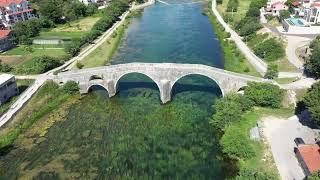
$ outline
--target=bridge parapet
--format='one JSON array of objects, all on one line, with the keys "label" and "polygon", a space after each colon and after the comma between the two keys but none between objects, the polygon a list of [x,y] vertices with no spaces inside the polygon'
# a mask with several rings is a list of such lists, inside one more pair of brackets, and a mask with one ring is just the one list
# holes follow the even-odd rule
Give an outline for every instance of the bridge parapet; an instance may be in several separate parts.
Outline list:
[{"label": "bridge parapet", "polygon": [[171,92],[174,85],[177,81],[183,77],[194,74],[205,76],[216,82],[220,88],[223,95],[238,91],[241,87],[247,86],[247,83],[251,81],[260,82],[268,82],[270,81],[260,78],[241,74],[228,71],[205,65],[197,64],[187,64],[165,63],[130,63],[126,64],[122,64],[77,70],[71,70],[73,71],[59,73],[56,78],[56,81],[64,83],[70,80],[78,82],[80,86],[80,93],[87,93],[92,85],[99,85],[105,88],[108,92],[110,97],[114,96],[117,92],[118,81],[125,75],[131,73],[140,73],[146,75],[156,83],[159,89],[161,102],[165,103],[171,100]]}]

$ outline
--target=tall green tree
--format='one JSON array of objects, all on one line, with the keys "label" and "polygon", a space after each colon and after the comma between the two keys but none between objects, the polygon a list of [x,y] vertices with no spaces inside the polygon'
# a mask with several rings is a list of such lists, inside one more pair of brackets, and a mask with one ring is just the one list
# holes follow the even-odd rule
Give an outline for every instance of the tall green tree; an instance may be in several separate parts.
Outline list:
[{"label": "tall green tree", "polygon": [[318,83],[313,84],[311,88],[310,88],[306,94],[303,99],[303,101],[306,106],[306,107],[311,114],[311,116],[319,126],[320,124],[320,82],[316,82]]}]

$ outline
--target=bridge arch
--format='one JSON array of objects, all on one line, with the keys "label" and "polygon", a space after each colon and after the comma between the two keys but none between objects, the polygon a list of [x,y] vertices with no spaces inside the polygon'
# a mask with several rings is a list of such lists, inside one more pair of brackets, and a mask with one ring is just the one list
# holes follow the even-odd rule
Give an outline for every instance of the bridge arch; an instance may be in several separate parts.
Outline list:
[{"label": "bridge arch", "polygon": [[92,89],[92,88],[96,86],[97,87],[99,87],[103,89],[109,94],[108,88],[103,85],[103,84],[96,83],[94,84],[89,85],[88,89],[87,87],[87,92],[90,93]]},{"label": "bridge arch", "polygon": [[157,79],[146,73],[138,71],[129,71],[131,72],[127,72],[120,75],[115,79],[114,84],[114,88],[117,90],[119,90],[119,81],[126,76],[130,75],[131,74],[143,75],[141,76],[145,77],[150,80],[151,80],[151,82],[155,84],[157,89],[160,93],[160,95],[162,90],[161,87],[160,83]]},{"label": "bridge arch", "polygon": [[[177,77],[174,81],[171,82],[171,89],[170,87],[171,91],[172,91],[172,90],[175,85],[179,80],[189,76],[195,75],[205,77],[213,81],[217,86],[220,90],[222,97],[226,96],[225,95],[224,89],[221,82],[220,82],[216,79],[212,77],[202,73],[188,73],[178,76]],[[172,93],[173,92],[169,93],[172,94]]]}]

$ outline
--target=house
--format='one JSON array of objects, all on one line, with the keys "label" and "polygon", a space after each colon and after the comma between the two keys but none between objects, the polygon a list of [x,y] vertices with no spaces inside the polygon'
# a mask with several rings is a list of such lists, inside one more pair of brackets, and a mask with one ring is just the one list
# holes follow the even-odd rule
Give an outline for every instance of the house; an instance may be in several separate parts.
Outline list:
[{"label": "house", "polygon": [[319,144],[299,144],[297,148],[294,149],[297,158],[301,166],[304,171],[305,175],[308,176],[319,171],[320,171],[320,148]]},{"label": "house", "polygon": [[11,49],[14,45],[13,41],[12,40],[12,34],[11,30],[0,30],[0,52],[1,52]]},{"label": "house", "polygon": [[18,90],[16,82],[14,76],[9,74],[1,74],[0,77],[0,105],[1,105],[7,101],[13,96],[17,95],[19,93]]},{"label": "house", "polygon": [[24,0],[0,0],[0,17],[1,23],[4,27],[9,28],[15,23],[21,21],[25,21],[29,19],[34,18],[35,16],[33,13],[33,9],[30,8],[28,1]]},{"label": "house", "polygon": [[305,8],[304,11],[304,18],[308,23],[312,24],[316,24],[320,23],[320,2],[316,2],[312,4],[310,8]]},{"label": "house", "polygon": [[286,5],[284,1],[279,1],[272,3],[274,1],[268,1],[266,10],[267,12],[271,12],[273,16],[278,16],[280,15],[280,11],[284,10],[288,10],[288,6]]}]

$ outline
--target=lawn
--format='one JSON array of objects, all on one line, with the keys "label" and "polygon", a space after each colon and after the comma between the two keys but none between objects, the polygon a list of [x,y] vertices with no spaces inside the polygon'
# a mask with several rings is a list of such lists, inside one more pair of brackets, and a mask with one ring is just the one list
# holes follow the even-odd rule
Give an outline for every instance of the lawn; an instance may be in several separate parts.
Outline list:
[{"label": "lawn", "polygon": [[284,58],[284,59],[277,61],[278,66],[278,70],[281,72],[298,72],[298,70],[294,65],[289,62],[287,58]]},{"label": "lawn", "polygon": [[[254,157],[246,159],[241,160],[239,163],[240,168],[259,169],[277,174],[278,171],[275,165],[271,151],[267,145],[262,141],[252,141],[252,139],[250,145],[253,147],[254,151]],[[249,136],[249,132],[251,128],[255,127],[258,121],[263,117],[273,115],[271,116],[276,116],[280,117],[287,118],[293,115],[294,114],[294,110],[289,108],[272,109],[268,108],[255,108],[254,110],[247,113],[243,116],[242,120],[232,125],[240,129],[244,132],[247,132],[248,137]]]},{"label": "lawn", "polygon": [[63,48],[51,49],[40,48],[37,46],[32,45],[31,51],[26,50],[25,46],[19,46],[1,54],[0,59],[5,63],[10,65],[15,68],[22,66],[27,63],[35,57],[44,56],[49,56],[58,58],[61,57],[67,57],[68,55]]},{"label": "lawn", "polygon": [[94,25],[101,17],[97,16],[89,16],[91,17],[86,17],[72,22],[61,25],[59,25],[56,27],[48,31],[42,31],[39,36],[34,39],[74,39],[83,37],[85,33],[89,32]]},{"label": "lawn", "polygon": [[261,76],[242,54],[235,44],[234,42],[227,42],[225,38],[225,32],[210,10],[209,11],[205,11],[212,25],[215,30],[216,35],[218,38],[220,42],[220,44],[223,50],[224,58],[224,68],[227,70],[239,73],[242,73],[254,76],[262,77]]},{"label": "lawn", "polygon": [[223,0],[223,2],[222,4],[217,6],[217,8],[221,15],[228,14],[232,15],[233,13],[233,18],[234,22],[239,22],[245,15],[249,8],[250,4],[252,0],[239,0],[238,12],[226,12],[228,2],[230,1],[228,0]]},{"label": "lawn", "polygon": [[93,26],[101,17],[89,16],[91,17],[87,17],[77,20],[73,21],[73,22],[57,26],[57,27],[52,29],[51,32],[77,32],[90,31]]},{"label": "lawn", "polygon": [[18,46],[10,50],[5,52],[6,53],[2,53],[2,56],[18,56],[16,55],[24,56],[28,56],[35,57],[45,55],[55,57],[59,57],[67,55],[67,53],[63,50],[65,49],[53,49],[41,48],[38,46],[30,46],[32,47],[31,51],[26,50],[26,46],[20,45],[22,46]]},{"label": "lawn", "polygon": [[295,77],[293,78],[277,78],[276,81],[277,82],[280,84],[286,84],[294,82],[294,81],[298,79]]},{"label": "lawn", "polygon": [[[121,41],[126,29],[130,22],[129,18],[125,20],[124,24],[119,27],[115,33],[97,48],[82,60],[81,59],[81,64],[85,65],[84,66],[83,68],[87,68],[94,67],[103,66],[109,63],[114,53],[118,47]],[[78,67],[73,67],[76,68]]]}]

